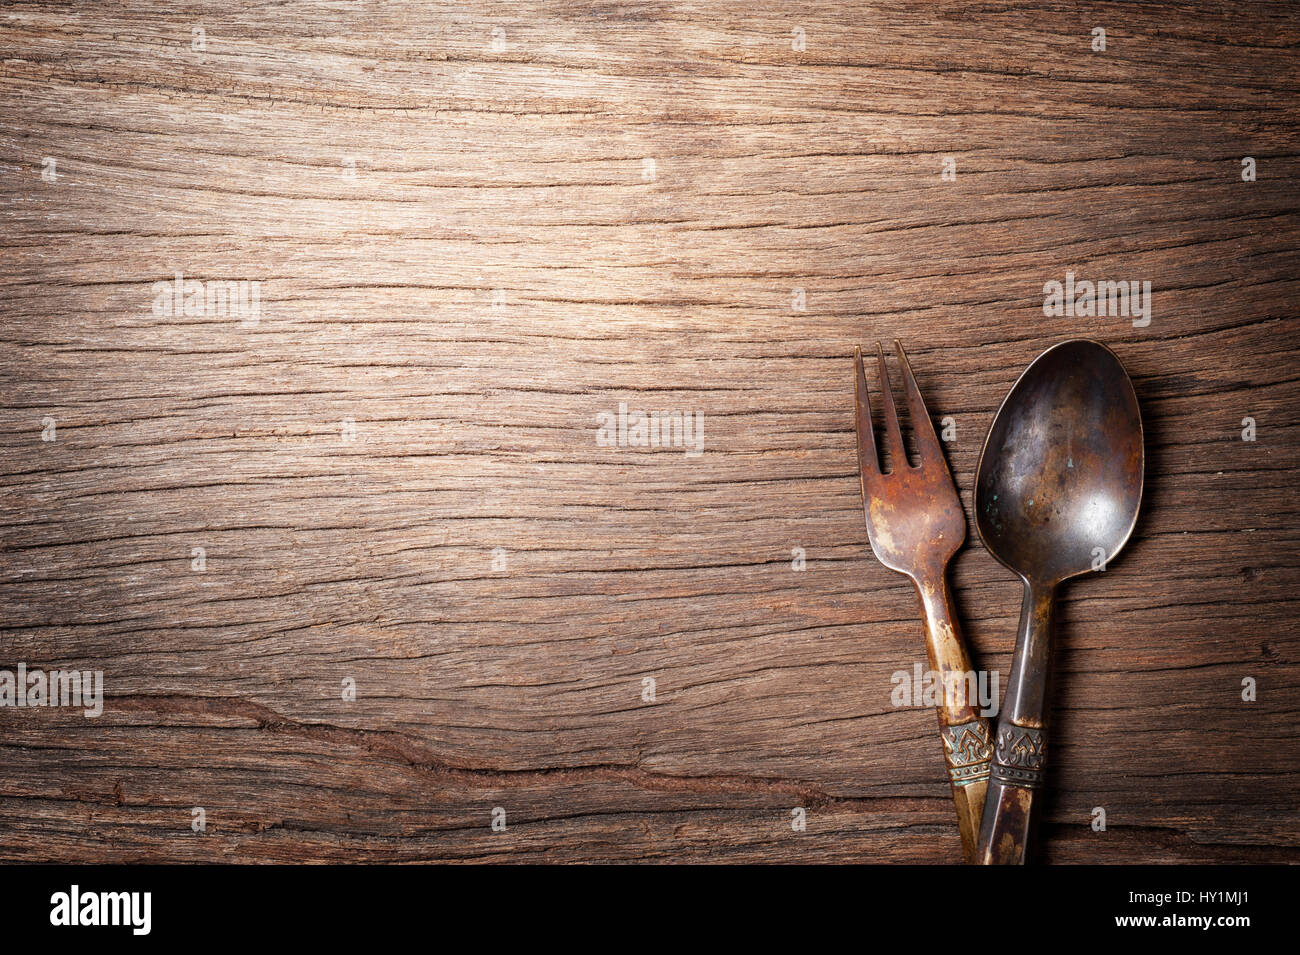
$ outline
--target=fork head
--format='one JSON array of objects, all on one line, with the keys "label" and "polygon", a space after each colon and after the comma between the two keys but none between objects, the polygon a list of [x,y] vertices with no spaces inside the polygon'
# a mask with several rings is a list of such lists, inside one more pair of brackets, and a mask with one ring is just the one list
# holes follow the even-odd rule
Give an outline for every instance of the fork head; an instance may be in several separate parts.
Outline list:
[{"label": "fork head", "polygon": [[920,582],[942,572],[965,538],[966,519],[940,444],[900,342],[894,341],[905,386],[908,412],[920,465],[911,466],[905,450],[883,348],[877,344],[885,438],[893,468],[887,473],[882,469],[873,432],[867,385],[860,348],[855,348],[857,449],[867,531],[874,554],[883,564]]}]

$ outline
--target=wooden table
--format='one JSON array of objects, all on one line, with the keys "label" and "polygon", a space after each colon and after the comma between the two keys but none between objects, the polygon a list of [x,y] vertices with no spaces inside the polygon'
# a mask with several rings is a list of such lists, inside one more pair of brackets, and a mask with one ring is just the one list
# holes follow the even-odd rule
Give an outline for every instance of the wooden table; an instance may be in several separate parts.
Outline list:
[{"label": "wooden table", "polygon": [[[866,540],[852,446],[852,346],[903,339],[934,417],[951,417],[950,461],[969,513],[972,474],[991,415],[1021,369],[1052,342],[1090,336],[1113,347],[1133,375],[1147,425],[1147,491],[1136,535],[1119,561],[1069,587],[1062,609],[1052,786],[1041,855],[1050,862],[1300,861],[1300,551],[1297,525],[1300,7],[1284,4],[1073,4],[425,3],[167,5],[14,3],[0,11],[0,187],[4,222],[0,370],[0,668],[102,670],[103,715],[62,707],[0,708],[0,858],[36,861],[957,861],[960,851],[932,712],[891,703],[891,676],[925,660],[911,587],[873,560]],[[970,529],[953,577],[977,665],[1006,674],[1021,590]],[[1045,316],[1044,284],[1082,279],[1152,283],[1149,325],[1123,315]],[[702,449],[618,445],[619,407],[702,416]],[[177,272],[193,309],[171,308]]]}]

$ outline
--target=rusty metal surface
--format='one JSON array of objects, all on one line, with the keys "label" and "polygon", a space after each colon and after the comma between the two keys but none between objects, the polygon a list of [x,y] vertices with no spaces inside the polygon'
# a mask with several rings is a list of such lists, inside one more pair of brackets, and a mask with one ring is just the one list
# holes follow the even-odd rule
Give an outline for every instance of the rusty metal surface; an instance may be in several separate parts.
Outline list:
[{"label": "rusty metal surface", "polygon": [[990,728],[969,697],[967,675],[973,672],[947,582],[947,565],[964,540],[966,524],[957,491],[901,343],[895,342],[919,464],[911,466],[904,444],[883,349],[877,345],[886,447],[892,467],[884,471],[873,432],[867,384],[860,349],[855,350],[856,413],[859,465],[866,523],[872,550],[882,564],[912,579],[922,610],[929,664],[945,695],[936,711],[966,859],[973,858],[988,780],[991,751]]},{"label": "rusty metal surface", "polygon": [[1142,493],[1144,462],[1142,423],[1132,383],[1118,358],[1107,347],[1088,340],[1069,340],[1046,351],[1033,362],[1012,388],[992,423],[977,469],[975,493],[976,527],[990,553],[1022,579],[1025,593],[1012,667],[999,718],[987,803],[983,814],[977,861],[984,863],[1023,863],[1034,825],[1035,792],[1041,787],[1047,754],[1047,725],[1053,607],[1056,592],[1063,580],[1106,567],[1128,540],[1136,521]]}]

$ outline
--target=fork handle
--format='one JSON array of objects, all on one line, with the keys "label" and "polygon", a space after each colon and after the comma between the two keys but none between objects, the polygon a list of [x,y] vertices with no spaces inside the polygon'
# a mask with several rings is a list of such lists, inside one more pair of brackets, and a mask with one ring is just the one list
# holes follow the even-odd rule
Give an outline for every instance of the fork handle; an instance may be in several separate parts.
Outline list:
[{"label": "fork handle", "polygon": [[1047,755],[1047,691],[1054,598],[1052,588],[1027,584],[1009,681],[998,723],[991,777],[981,825],[976,861],[980,864],[1023,864],[1036,819],[1037,795],[1041,791]]},{"label": "fork handle", "polygon": [[943,684],[941,701],[937,709],[940,730],[965,858],[970,862],[975,856],[992,757],[989,723],[979,712],[978,701],[970,698],[971,683],[966,676],[974,673],[960,629],[945,571],[941,570],[930,579],[917,580],[916,587],[925,620],[927,654],[931,671],[939,676]]}]

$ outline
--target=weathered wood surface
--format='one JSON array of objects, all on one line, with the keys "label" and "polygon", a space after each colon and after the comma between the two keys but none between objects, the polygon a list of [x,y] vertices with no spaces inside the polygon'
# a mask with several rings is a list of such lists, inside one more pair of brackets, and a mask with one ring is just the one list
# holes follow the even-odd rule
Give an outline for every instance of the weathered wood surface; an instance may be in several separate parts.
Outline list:
[{"label": "weathered wood surface", "polygon": [[[1057,861],[1300,861],[1300,660],[1297,531],[1300,8],[1290,4],[1178,5],[628,3],[7,4],[0,11],[0,382],[0,667],[103,669],[107,701],[99,720],[61,709],[0,709],[0,857],[11,860],[958,861],[958,840],[931,711],[892,707],[890,675],[925,659],[911,589],[871,558],[860,511],[851,426],[851,347],[897,337],[906,342],[932,413],[956,419],[950,460],[965,500],[990,416],[1022,367],[1052,342],[1083,335],[1111,344],[1133,374],[1147,423],[1148,481],[1142,522],[1121,561],[1069,588],[1062,608],[1053,785],[1042,858]],[[976,541],[957,557],[954,579],[977,664],[1007,670],[1020,592]],[[620,405],[701,412],[706,453],[598,447],[595,419]],[[1153,282],[1153,319],[1043,317],[1043,283],[1065,275]],[[259,280],[261,320],[153,315],[151,286],[179,271],[198,280]],[[1258,701],[1242,702],[1242,678],[1257,679]],[[490,830],[492,807],[507,810],[507,831]],[[207,833],[191,831],[192,808],[206,809]]]}]

